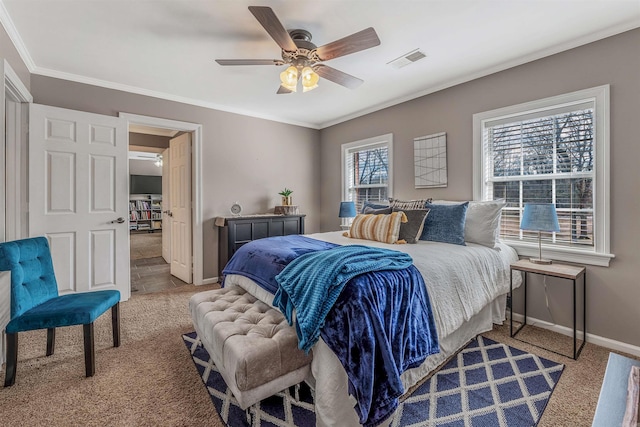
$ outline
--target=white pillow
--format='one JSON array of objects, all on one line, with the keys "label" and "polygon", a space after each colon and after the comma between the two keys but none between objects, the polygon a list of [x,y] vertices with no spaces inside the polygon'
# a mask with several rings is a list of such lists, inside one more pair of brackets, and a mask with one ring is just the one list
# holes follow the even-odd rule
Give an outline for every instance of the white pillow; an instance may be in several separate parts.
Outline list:
[{"label": "white pillow", "polygon": [[[478,244],[490,247],[495,248],[499,240],[499,236],[501,216],[501,210],[506,204],[506,200],[501,199],[490,201],[470,201],[466,214],[465,227],[465,242]],[[431,203],[438,204],[444,204],[461,203],[459,202],[443,200],[436,200]]]}]

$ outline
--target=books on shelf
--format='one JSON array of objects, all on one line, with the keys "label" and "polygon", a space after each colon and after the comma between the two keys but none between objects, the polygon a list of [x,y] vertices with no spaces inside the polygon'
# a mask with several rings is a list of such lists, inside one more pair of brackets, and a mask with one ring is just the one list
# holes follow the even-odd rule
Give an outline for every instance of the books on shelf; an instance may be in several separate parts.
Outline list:
[{"label": "books on shelf", "polygon": [[162,221],[161,203],[162,199],[151,195],[136,195],[131,198],[129,202],[129,218],[130,224],[129,228],[131,231],[140,230],[162,230]]}]

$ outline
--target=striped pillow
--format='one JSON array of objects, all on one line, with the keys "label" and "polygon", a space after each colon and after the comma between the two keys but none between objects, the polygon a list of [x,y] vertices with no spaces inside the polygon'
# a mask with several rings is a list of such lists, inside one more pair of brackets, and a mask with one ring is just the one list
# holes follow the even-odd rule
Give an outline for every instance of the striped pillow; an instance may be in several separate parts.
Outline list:
[{"label": "striped pillow", "polygon": [[411,210],[424,209],[427,203],[431,203],[433,199],[429,198],[427,199],[423,199],[406,201],[400,200],[394,200],[391,202],[391,206],[393,209],[404,210]]},{"label": "striped pillow", "polygon": [[404,212],[394,212],[387,215],[381,214],[377,215],[371,214],[358,214],[353,221],[350,229],[348,233],[344,233],[345,237],[378,241],[391,244],[396,243],[407,243],[403,240],[398,240],[400,224],[407,222],[407,218]]}]

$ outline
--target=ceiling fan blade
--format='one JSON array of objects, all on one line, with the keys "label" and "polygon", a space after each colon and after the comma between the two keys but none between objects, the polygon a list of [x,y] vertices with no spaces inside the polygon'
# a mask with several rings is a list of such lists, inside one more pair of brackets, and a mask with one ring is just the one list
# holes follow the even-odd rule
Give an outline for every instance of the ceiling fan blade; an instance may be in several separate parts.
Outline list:
[{"label": "ceiling fan blade", "polygon": [[314,70],[319,76],[338,84],[346,87],[350,89],[354,89],[361,85],[364,81],[358,78],[328,66],[322,64],[318,64],[313,67]]},{"label": "ceiling fan blade", "polygon": [[281,85],[280,85],[277,92],[275,93],[280,94],[285,94],[292,93],[292,91],[288,89],[287,89]]},{"label": "ceiling fan blade", "polygon": [[280,60],[262,59],[217,59],[215,60],[219,65],[226,66],[230,66],[253,65],[283,65],[284,61]]},{"label": "ceiling fan blade", "polygon": [[325,61],[353,53],[371,48],[380,44],[380,41],[375,30],[371,27],[343,38],[319,47],[315,50],[318,56],[322,61]]},{"label": "ceiling fan blade", "polygon": [[297,50],[297,47],[289,34],[285,29],[271,8],[262,6],[248,6],[250,11],[273,39],[283,50],[293,52]]}]

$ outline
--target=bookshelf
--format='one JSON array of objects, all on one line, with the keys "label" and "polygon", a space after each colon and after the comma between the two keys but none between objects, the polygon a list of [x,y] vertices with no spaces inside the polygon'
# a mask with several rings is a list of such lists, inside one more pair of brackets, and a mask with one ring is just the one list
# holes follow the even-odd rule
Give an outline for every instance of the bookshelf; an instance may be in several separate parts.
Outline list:
[{"label": "bookshelf", "polygon": [[129,204],[129,228],[130,232],[141,231],[153,232],[162,230],[162,209],[161,204],[162,200],[162,196],[157,194],[131,194]]}]

